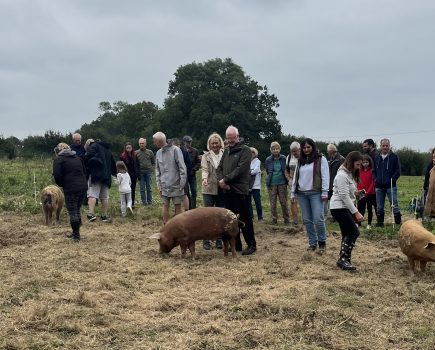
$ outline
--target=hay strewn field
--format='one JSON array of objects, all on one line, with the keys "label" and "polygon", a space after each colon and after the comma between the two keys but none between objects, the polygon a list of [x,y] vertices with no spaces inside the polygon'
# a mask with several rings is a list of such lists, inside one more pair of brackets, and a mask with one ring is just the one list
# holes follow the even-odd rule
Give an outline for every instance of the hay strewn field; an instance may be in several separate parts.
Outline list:
[{"label": "hay strewn field", "polygon": [[[401,253],[391,227],[374,233],[363,232],[355,249],[353,261],[360,268],[357,274],[338,270],[335,266],[341,238],[335,225],[329,225],[327,254],[323,256],[305,252],[307,242],[302,227],[295,228],[256,223],[258,251],[255,255],[238,259],[224,258],[221,250],[204,251],[197,242],[198,260],[182,259],[178,248],[166,257],[159,257],[157,243],[146,238],[159,229],[158,206],[151,208],[139,208],[134,218],[120,218],[114,208],[112,223],[83,223],[81,243],[75,244],[64,238],[64,233],[69,231],[66,215],[62,217],[62,225],[49,228],[43,225],[42,215],[16,211],[2,211],[0,215],[0,349],[260,349],[435,349],[435,291],[434,286],[435,266],[430,264],[425,275],[411,275],[405,258]],[[417,187],[408,191],[416,194]],[[402,189],[408,188],[403,181]]]},{"label": "hay strewn field", "polygon": [[83,240],[77,245],[62,237],[68,226],[48,228],[41,224],[40,216],[4,214],[0,215],[1,248],[0,297],[0,345],[5,349],[253,349],[433,349],[435,345],[435,291],[433,287],[435,271],[433,264],[426,275],[411,276],[405,257],[400,254],[396,240],[359,240],[353,259],[361,270],[355,274],[339,271],[334,265],[339,247],[339,235],[330,233],[327,254],[323,256],[305,252],[306,240],[301,230],[263,225],[257,227],[259,253],[251,257],[241,257],[236,261],[224,258],[221,251],[198,251],[198,260],[181,259],[178,249],[165,258],[158,256],[156,242],[146,238],[159,227],[158,220],[148,221],[143,228],[141,220],[119,219],[109,224],[100,222],[86,223],[83,228]]}]

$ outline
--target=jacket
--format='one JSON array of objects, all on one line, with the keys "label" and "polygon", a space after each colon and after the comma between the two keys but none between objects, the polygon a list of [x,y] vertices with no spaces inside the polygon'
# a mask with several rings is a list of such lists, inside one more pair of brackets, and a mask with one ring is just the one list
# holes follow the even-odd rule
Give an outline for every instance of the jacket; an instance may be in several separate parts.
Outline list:
[{"label": "jacket", "polygon": [[156,156],[156,180],[158,188],[163,196],[168,197],[176,197],[184,195],[184,187],[186,183],[187,175],[186,167],[181,150],[177,146],[171,145],[166,145],[157,151]]},{"label": "jacket", "polygon": [[[329,172],[330,176],[329,187],[329,191],[332,192],[333,188],[333,182],[339,168],[343,163],[345,159],[344,157],[337,152],[333,158],[328,161]],[[332,193],[329,194],[332,195]]]},{"label": "jacket", "polygon": [[120,160],[124,162],[127,168],[127,170],[132,182],[136,182],[137,178],[137,174],[138,164],[137,158],[133,158],[133,157],[127,155],[121,154],[120,156]]},{"label": "jacket", "polygon": [[91,178],[91,183],[101,183],[109,188],[111,187],[111,175],[116,176],[116,164],[113,156],[111,152],[110,144],[106,142],[102,141],[96,141],[90,145],[88,151],[85,155],[85,159],[88,171]]},{"label": "jacket", "polygon": [[361,167],[360,174],[360,180],[358,184],[357,185],[357,189],[360,190],[364,189],[366,193],[365,196],[366,198],[368,195],[372,195],[375,194],[375,184],[373,178],[372,168],[370,167],[366,169],[362,168]]},{"label": "jacket", "polygon": [[256,189],[261,190],[261,162],[257,157],[251,160],[250,168],[250,172],[251,176],[255,176],[255,178],[251,189]]},{"label": "jacket", "polygon": [[201,165],[201,160],[199,156],[199,153],[197,149],[192,147],[190,149],[186,147],[186,150],[189,156],[190,161],[191,165],[191,169],[188,170],[188,176],[191,177],[195,177],[196,170],[197,171],[198,171]]},{"label": "jacket", "polygon": [[219,182],[222,178],[230,187],[230,190],[223,191],[238,194],[249,195],[250,166],[251,160],[251,151],[249,147],[240,142],[235,145],[235,146],[225,149],[220,163],[217,169],[217,177]]},{"label": "jacket", "polygon": [[86,175],[86,169],[82,159],[76,155],[75,151],[67,150],[61,150],[53,162],[53,176],[55,181],[58,186],[62,187],[65,194],[86,191],[88,187]]},{"label": "jacket", "polygon": [[147,149],[143,150],[139,149],[135,151],[137,164],[136,165],[136,172],[137,176],[153,170],[155,166],[155,158],[154,154],[151,150]]},{"label": "jacket", "polygon": [[352,213],[350,214],[355,214],[358,210],[354,203],[355,203],[355,198],[356,184],[353,178],[351,173],[342,165],[338,170],[335,178],[333,184],[333,194],[330,200],[330,209],[347,209]]},{"label": "jacket", "polygon": [[[274,169],[274,159],[272,155],[271,155],[266,158],[265,163],[265,167],[267,175],[266,182],[267,187],[271,186],[272,177]],[[285,175],[286,162],[286,158],[285,156],[280,154],[279,157],[279,161],[281,165],[281,172],[285,181],[286,186],[288,183],[287,177]]]},{"label": "jacket", "polygon": [[[218,193],[217,169],[214,167],[210,152],[205,152],[201,158],[202,179],[207,179],[208,186],[202,185],[202,193],[204,194],[217,195]],[[222,158],[223,150],[221,150],[220,155]]]},{"label": "jacket", "polygon": [[392,186],[396,188],[396,183],[401,174],[400,163],[398,156],[394,153],[390,151],[384,160],[380,154],[376,154],[373,172],[376,188],[390,188],[392,179]]}]

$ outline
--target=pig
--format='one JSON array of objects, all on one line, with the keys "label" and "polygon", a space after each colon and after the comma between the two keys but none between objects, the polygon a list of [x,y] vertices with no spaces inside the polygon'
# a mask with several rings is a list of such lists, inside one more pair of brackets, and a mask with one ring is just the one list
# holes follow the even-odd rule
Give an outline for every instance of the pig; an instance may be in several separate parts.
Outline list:
[{"label": "pig", "polygon": [[420,221],[416,220],[408,220],[403,223],[400,229],[398,238],[401,250],[408,258],[410,267],[415,274],[416,270],[416,261],[419,266],[421,271],[424,272],[428,261],[435,262],[435,236],[423,227]]},{"label": "pig", "polygon": [[56,222],[59,223],[60,219],[60,215],[64,202],[64,195],[62,191],[58,186],[54,185],[49,185],[44,188],[41,193],[41,201],[44,215],[45,219],[45,223],[48,227],[51,223],[53,214],[56,213]]},{"label": "pig", "polygon": [[222,237],[224,244],[224,255],[228,256],[228,245],[230,244],[233,259],[236,257],[235,243],[235,239],[239,232],[239,221],[237,216],[231,211],[225,208],[213,207],[203,207],[189,210],[177,215],[171,219],[161,228],[160,232],[152,235],[149,238],[158,240],[160,253],[168,253],[175,247],[180,245],[182,257],[184,258],[188,247],[193,260],[195,257],[195,241],[200,240],[213,240]]}]

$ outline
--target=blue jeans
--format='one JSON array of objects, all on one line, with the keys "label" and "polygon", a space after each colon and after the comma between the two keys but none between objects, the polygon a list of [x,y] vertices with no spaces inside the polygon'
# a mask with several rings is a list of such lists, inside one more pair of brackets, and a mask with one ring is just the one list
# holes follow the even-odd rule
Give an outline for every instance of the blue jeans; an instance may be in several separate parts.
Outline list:
[{"label": "blue jeans", "polygon": [[307,191],[303,192],[298,192],[297,197],[302,213],[303,223],[306,229],[310,247],[316,247],[318,242],[326,242],[326,228],[324,216],[324,203],[321,199],[321,193],[314,191]]},{"label": "blue jeans", "polygon": [[249,196],[250,210],[252,218],[254,217],[253,213],[252,204],[252,197],[254,200],[257,214],[257,218],[260,222],[260,220],[263,220],[262,206],[261,201],[261,196],[260,189],[253,189],[249,191]]},{"label": "blue jeans", "polygon": [[[397,187],[393,187],[392,190],[390,186],[390,188],[376,188],[375,191],[376,195],[377,213],[378,217],[384,215],[385,211],[385,197],[387,196],[391,205],[393,206],[393,211],[394,215],[398,215],[400,214],[400,210],[397,199]],[[393,197],[393,201],[391,197],[391,195]]]},{"label": "blue jeans", "polygon": [[[151,205],[152,203],[152,195],[151,184],[152,170],[146,172],[139,175],[140,188],[141,200],[143,205]],[[146,193],[145,190],[145,186],[146,188]]]}]

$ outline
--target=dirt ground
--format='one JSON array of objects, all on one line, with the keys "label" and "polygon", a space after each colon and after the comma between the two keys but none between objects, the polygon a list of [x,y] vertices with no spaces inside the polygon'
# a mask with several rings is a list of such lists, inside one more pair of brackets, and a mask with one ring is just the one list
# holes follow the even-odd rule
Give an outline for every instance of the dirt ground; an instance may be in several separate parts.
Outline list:
[{"label": "dirt ground", "polygon": [[159,229],[159,220],[140,217],[117,219],[110,223],[83,223],[81,243],[73,243],[63,236],[69,229],[64,218],[60,226],[48,228],[42,224],[42,217],[0,213],[0,349],[264,349],[435,349],[435,343],[435,266],[429,263],[427,274],[412,275],[395,239],[371,240],[361,237],[355,248],[352,261],[360,269],[356,274],[338,270],[335,265],[341,239],[339,233],[329,232],[326,255],[322,256],[306,252],[307,240],[302,228],[256,224],[258,251],[255,255],[235,259],[225,258],[220,250],[204,251],[197,242],[197,260],[181,259],[179,247],[165,257],[159,256],[157,242],[146,238]]}]

